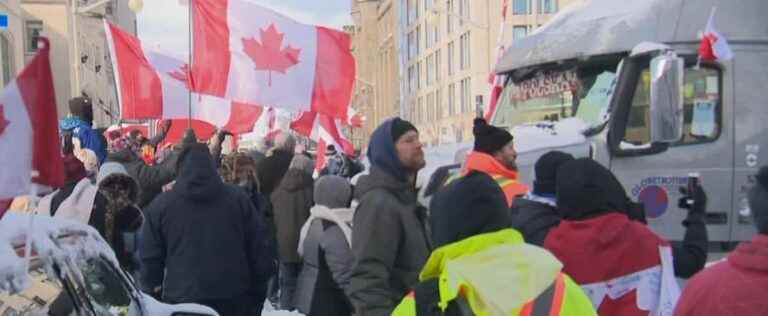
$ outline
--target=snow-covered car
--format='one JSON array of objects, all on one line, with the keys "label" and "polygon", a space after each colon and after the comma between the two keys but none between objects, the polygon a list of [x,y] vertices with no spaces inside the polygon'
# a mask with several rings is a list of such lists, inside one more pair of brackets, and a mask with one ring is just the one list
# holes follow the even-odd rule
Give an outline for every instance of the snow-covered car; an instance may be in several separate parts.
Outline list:
[{"label": "snow-covered car", "polygon": [[139,290],[130,276],[119,268],[115,255],[108,245],[93,228],[73,222],[32,215],[8,213],[0,221],[0,315],[69,315],[90,316],[113,315],[139,316],[143,315],[160,316],[197,316],[218,315],[215,311],[207,307],[194,304],[169,305],[161,303]]}]

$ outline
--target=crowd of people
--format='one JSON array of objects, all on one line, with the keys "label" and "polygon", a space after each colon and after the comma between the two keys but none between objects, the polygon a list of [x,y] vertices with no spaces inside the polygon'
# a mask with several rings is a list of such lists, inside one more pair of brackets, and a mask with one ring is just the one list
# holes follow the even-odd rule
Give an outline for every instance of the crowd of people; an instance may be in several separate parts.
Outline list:
[{"label": "crowd of people", "polygon": [[[70,101],[71,116],[61,123],[67,184],[42,198],[35,211],[39,214],[80,221],[96,228],[113,248],[123,269],[135,275],[142,290],[167,303],[197,303],[212,307],[222,315],[260,315],[265,303],[284,310],[296,310],[306,315],[632,315],[764,315],[768,307],[762,298],[768,289],[768,169],[762,169],[748,197],[758,233],[752,242],[742,244],[726,259],[706,269],[708,237],[705,224],[707,195],[698,183],[687,186],[678,204],[689,212],[682,224],[686,230],[683,242],[672,244],[647,227],[642,204],[634,203],[612,172],[593,160],[555,151],[543,155],[535,164],[535,180],[528,185],[518,178],[513,135],[478,118],[474,123],[475,147],[454,166],[435,173],[428,185],[429,205],[421,205],[415,177],[426,164],[417,128],[401,118],[388,119],[374,130],[366,152],[370,167],[364,174],[360,164],[327,147],[327,167],[314,178],[315,162],[310,154],[297,149],[296,140],[288,133],[279,134],[270,150],[220,154],[225,132],[217,133],[208,144],[200,143],[189,129],[182,142],[147,161],[146,151],[155,152],[171,125],[164,123],[156,138],[148,139],[139,133],[110,136],[110,141],[92,128],[92,107],[85,97]],[[692,278],[681,293],[675,278]]]}]

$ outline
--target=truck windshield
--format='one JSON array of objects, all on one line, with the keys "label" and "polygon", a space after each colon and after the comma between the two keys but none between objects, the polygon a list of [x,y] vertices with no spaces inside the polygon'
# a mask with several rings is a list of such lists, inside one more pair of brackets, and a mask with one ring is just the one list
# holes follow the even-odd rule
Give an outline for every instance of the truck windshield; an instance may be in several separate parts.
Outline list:
[{"label": "truck windshield", "polygon": [[616,66],[583,69],[575,68],[552,71],[539,71],[531,77],[518,82],[508,81],[503,91],[499,101],[497,113],[494,119],[494,125],[509,127],[530,123],[545,121],[557,121],[561,119],[572,117],[578,117],[591,126],[599,125],[605,121],[609,103],[616,84]]}]

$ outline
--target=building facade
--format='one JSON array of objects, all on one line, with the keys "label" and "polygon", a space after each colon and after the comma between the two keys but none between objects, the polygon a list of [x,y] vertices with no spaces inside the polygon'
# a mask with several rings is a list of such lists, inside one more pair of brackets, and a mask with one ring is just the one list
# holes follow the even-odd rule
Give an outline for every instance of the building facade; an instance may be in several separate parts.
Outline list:
[{"label": "building facade", "polygon": [[508,44],[515,39],[523,37],[545,23],[558,11],[576,0],[400,0],[405,7],[405,17],[398,20],[403,34],[404,46],[400,53],[403,71],[402,90],[402,115],[412,121],[419,128],[423,144],[427,146],[468,141],[472,139],[472,121],[487,104],[490,98],[490,86],[489,79],[498,56],[497,45],[501,22],[503,1],[508,1],[508,12],[504,27],[503,41]]},{"label": "building facade", "polygon": [[[10,82],[35,54],[39,45],[37,38],[41,36],[48,38],[51,44],[51,65],[54,77],[54,85],[57,104],[57,114],[61,118],[68,114],[68,101],[72,96],[87,95],[94,101],[95,126],[104,127],[117,121],[118,107],[116,93],[102,21],[102,17],[119,25],[124,29],[135,34],[136,26],[136,15],[129,9],[127,0],[115,0],[98,5],[102,1],[94,0],[8,0],[0,2],[0,12],[8,15],[9,27],[0,34],[0,56],[2,75],[0,76],[3,86]],[[73,6],[80,8],[80,12],[73,11]]]}]

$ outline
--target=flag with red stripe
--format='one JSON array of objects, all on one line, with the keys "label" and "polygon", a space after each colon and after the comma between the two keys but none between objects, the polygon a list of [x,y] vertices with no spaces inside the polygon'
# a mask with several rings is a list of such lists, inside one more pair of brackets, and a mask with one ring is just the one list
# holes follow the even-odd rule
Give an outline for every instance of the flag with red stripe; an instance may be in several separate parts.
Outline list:
[{"label": "flag with red stripe", "polygon": [[17,196],[28,194],[33,183],[54,187],[61,187],[64,183],[64,172],[59,139],[55,94],[49,56],[51,43],[42,37],[43,46],[16,78],[5,86],[0,95],[0,164],[0,197],[2,213],[7,206],[9,200]]},{"label": "flag with red stripe", "polygon": [[319,26],[303,24],[248,0],[199,0],[192,2],[194,47],[192,73],[195,90],[202,93],[237,101],[273,107],[295,112],[318,112],[335,118],[346,119],[355,77],[355,60],[351,53],[351,44],[349,35],[343,32]]},{"label": "flag with red stripe", "polygon": [[300,117],[292,122],[290,126],[296,132],[318,142],[318,150],[317,155],[316,170],[322,170],[326,165],[325,154],[326,146],[332,144],[337,148],[339,148],[348,155],[354,155],[354,145],[345,137],[341,131],[341,121],[322,114],[311,112],[303,112]]},{"label": "flag with red stripe", "polygon": [[[497,111],[498,102],[503,90],[503,86],[506,80],[506,76],[494,73],[490,73],[489,82],[491,86],[490,100],[488,108],[486,109],[485,118],[487,122],[492,123]],[[502,19],[499,34],[497,40],[497,64],[503,56],[505,50],[504,39],[504,33],[508,8],[508,0],[503,0],[502,5]]]}]

